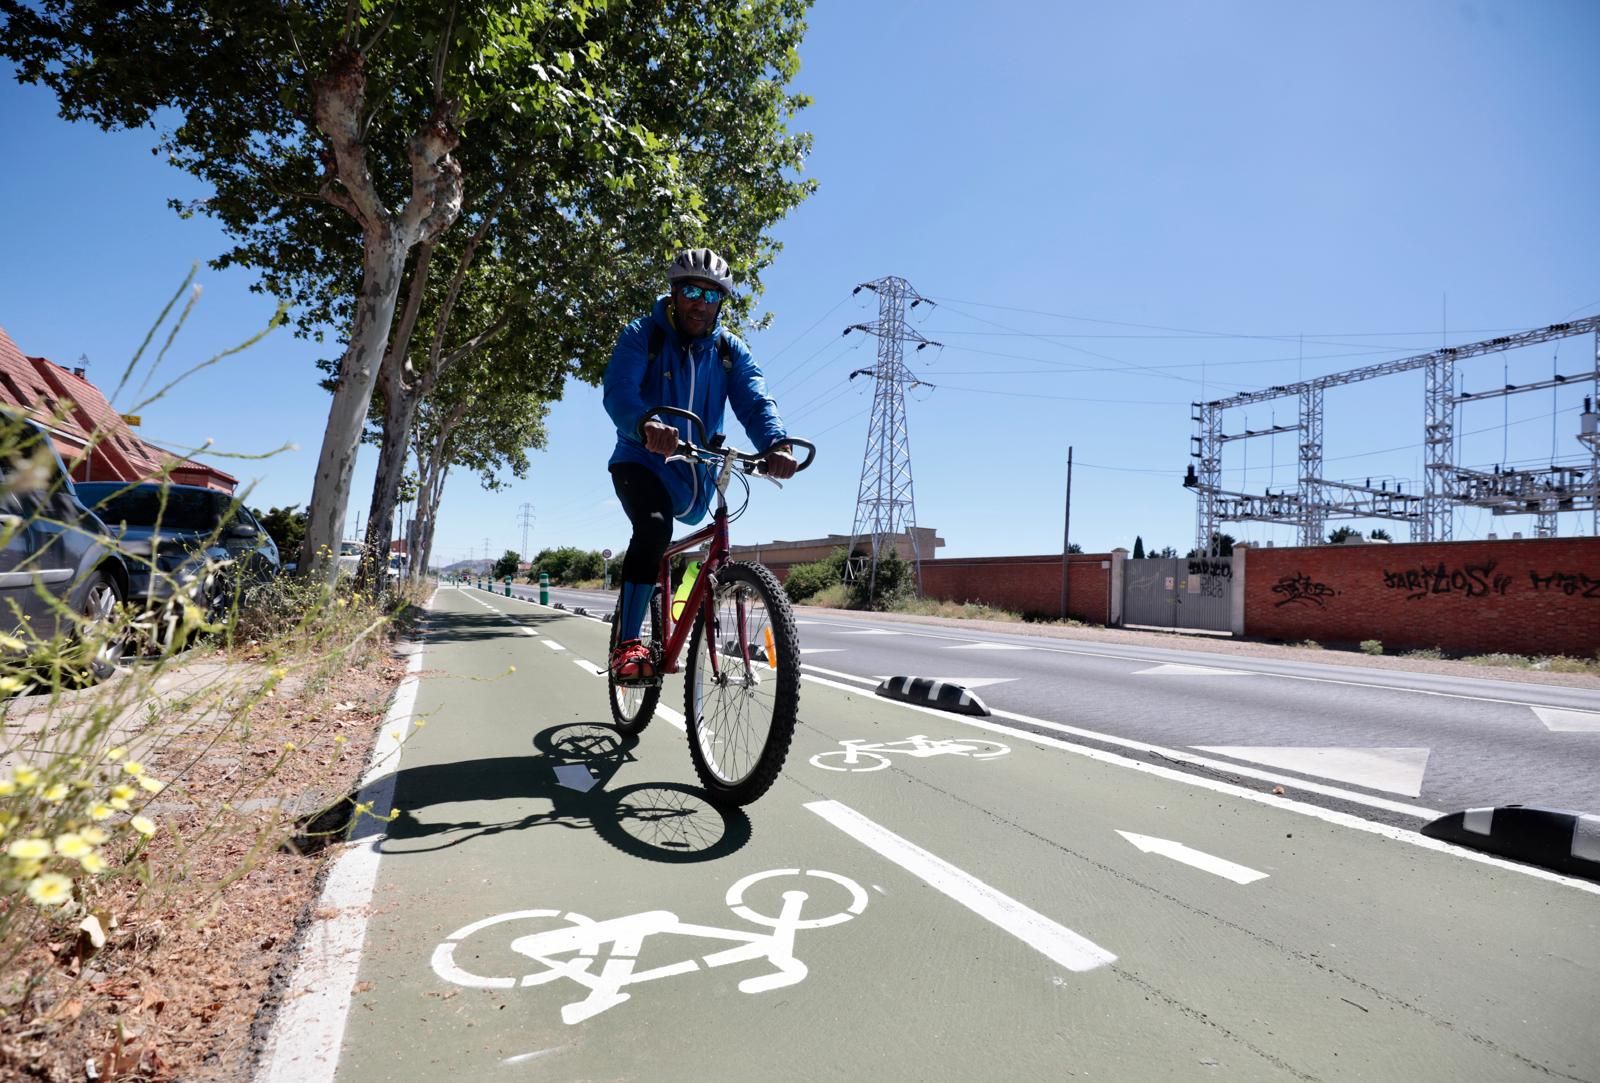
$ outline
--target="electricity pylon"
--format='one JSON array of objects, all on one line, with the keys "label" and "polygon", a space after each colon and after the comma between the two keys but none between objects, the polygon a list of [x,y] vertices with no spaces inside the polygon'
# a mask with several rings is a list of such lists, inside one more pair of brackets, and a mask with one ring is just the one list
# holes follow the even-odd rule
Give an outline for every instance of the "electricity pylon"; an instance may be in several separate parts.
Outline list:
[{"label": "electricity pylon", "polygon": [[[868,288],[879,295],[879,316],[875,322],[853,324],[845,329],[874,335],[879,339],[876,366],[851,372],[850,379],[865,375],[875,378],[875,390],[846,570],[846,583],[868,578],[870,593],[875,594],[877,567],[885,546],[893,546],[895,534],[904,531],[909,539],[919,593],[921,588],[920,546],[915,527],[914,488],[904,391],[923,385],[904,363],[904,343],[915,342],[917,351],[941,345],[906,327],[907,307],[933,303],[918,295],[906,280],[892,275],[858,285],[853,292]],[[857,556],[857,545],[870,538],[870,553]]]}]

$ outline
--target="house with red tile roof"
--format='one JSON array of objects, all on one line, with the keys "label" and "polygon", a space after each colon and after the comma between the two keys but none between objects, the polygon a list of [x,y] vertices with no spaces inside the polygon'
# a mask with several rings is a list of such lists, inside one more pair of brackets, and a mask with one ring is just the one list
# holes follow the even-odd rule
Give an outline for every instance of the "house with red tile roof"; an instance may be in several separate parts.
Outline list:
[{"label": "house with red tile roof", "polygon": [[26,356],[0,326],[0,403],[12,406],[46,428],[73,478],[78,481],[122,480],[132,482],[168,477],[175,483],[202,486],[233,494],[238,479],[220,470],[173,453],[142,440],[86,377],[84,368],[67,369],[41,357]]}]

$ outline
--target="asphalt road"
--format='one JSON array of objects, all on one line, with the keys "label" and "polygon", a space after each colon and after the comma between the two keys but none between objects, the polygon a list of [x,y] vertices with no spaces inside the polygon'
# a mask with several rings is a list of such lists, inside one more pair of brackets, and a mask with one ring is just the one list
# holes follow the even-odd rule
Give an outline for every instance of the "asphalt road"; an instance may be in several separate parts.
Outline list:
[{"label": "asphalt road", "polygon": [[[397,819],[346,858],[377,856],[371,900],[347,898],[331,907],[365,919],[348,977],[331,979],[338,1062],[280,1037],[280,1079],[397,1080],[1013,1079],[1242,1080],[1600,1080],[1600,887],[1454,850],[1368,818],[1285,798],[1008,719],[968,720],[886,701],[859,683],[809,671],[790,763],[772,792],[746,811],[722,813],[705,804],[693,782],[681,722],[682,681],[670,679],[657,720],[634,742],[604,727],[606,624],[483,592],[443,588],[425,634],[414,718],[388,771]],[[1260,674],[1223,681],[1301,695],[1295,682]],[[971,676],[1023,652],[972,650]],[[851,630],[805,625],[807,648]]]},{"label": "asphalt road", "polygon": [[[1464,678],[1207,653],[1202,639],[1190,649],[1135,647],[963,630],[957,625],[906,625],[862,617],[801,616],[804,659],[811,672],[867,687],[888,676],[910,675],[951,680],[971,688],[1005,723],[1055,733],[1068,726],[1074,739],[1213,776],[1280,783],[1301,799],[1399,825],[1414,826],[1444,812],[1521,803],[1600,814],[1600,692],[1481,678]],[[615,594],[557,591],[552,599],[609,612]]]}]

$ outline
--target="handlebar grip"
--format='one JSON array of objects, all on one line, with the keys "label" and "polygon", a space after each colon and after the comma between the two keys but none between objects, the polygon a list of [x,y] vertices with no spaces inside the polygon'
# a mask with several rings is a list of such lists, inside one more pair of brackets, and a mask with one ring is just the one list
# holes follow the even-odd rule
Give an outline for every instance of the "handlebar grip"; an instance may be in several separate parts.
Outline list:
[{"label": "handlebar grip", "polygon": [[808,440],[788,436],[785,441],[793,447],[803,448],[808,453],[803,461],[797,462],[796,473],[805,470],[813,461],[816,455],[816,446]]},{"label": "handlebar grip", "polygon": [[700,442],[705,443],[705,430],[704,425],[700,418],[692,412],[681,408],[666,406],[659,406],[648,409],[642,417],[636,427],[635,435],[642,441],[644,437],[643,431],[645,423],[660,415],[665,415],[681,417],[690,421],[693,432],[698,432]]}]

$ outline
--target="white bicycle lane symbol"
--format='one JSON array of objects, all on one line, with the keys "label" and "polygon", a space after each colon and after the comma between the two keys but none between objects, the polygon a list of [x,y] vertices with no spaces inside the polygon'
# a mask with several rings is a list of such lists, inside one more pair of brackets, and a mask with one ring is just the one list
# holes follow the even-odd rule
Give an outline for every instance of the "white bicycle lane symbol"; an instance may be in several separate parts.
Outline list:
[{"label": "white bicycle lane symbol", "polygon": [[836,771],[857,772],[876,771],[890,766],[890,754],[921,758],[950,755],[967,756],[977,760],[992,759],[1009,753],[1009,747],[998,742],[970,739],[931,739],[923,735],[915,735],[903,741],[876,743],[860,740],[841,740],[842,749],[818,754],[810,757],[810,763],[820,768]]},{"label": "white bicycle lane symbol", "polygon": [[[770,934],[683,922],[671,911],[655,910],[599,921],[577,913],[545,909],[516,911],[480,920],[455,931],[433,951],[432,968],[444,980],[467,987],[503,989],[534,986],[566,978],[590,989],[587,998],[563,1006],[561,1014],[565,1024],[578,1024],[628,1000],[627,986],[764,958],[776,969],[742,980],[737,988],[750,995],[795,984],[807,977],[808,967],[794,956],[795,932],[840,924],[863,912],[869,900],[861,886],[848,878],[822,870],[779,869],[749,875],[731,885],[724,900],[736,916],[772,930]],[[561,918],[570,924],[517,937],[510,948],[543,967],[520,977],[494,977],[475,975],[456,964],[454,951],[461,942],[488,928],[512,921]],[[744,906],[743,895],[752,885],[774,877],[817,877],[843,887],[852,897],[846,909],[820,917],[801,917],[810,893],[797,887],[783,891],[781,912],[774,918]],[[672,934],[737,942],[739,946],[645,970],[634,969],[646,938]]]}]

